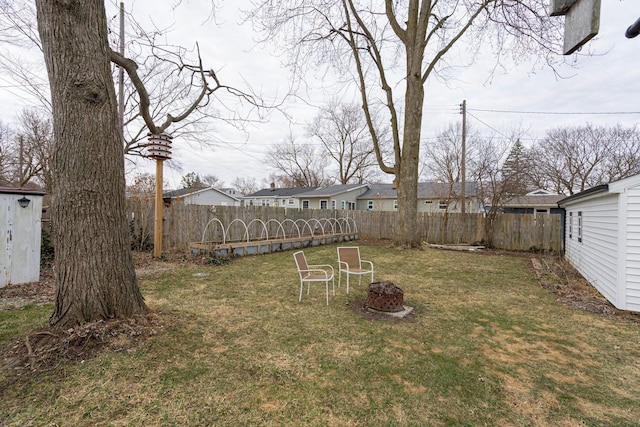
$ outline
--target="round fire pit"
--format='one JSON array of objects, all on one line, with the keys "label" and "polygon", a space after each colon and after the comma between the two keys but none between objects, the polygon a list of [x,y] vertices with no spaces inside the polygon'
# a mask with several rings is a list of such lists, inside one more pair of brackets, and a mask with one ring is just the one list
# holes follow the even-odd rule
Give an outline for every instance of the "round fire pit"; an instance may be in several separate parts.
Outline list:
[{"label": "round fire pit", "polygon": [[398,312],[404,310],[403,299],[403,291],[391,282],[387,281],[369,283],[368,294],[366,301],[366,306],[372,309],[385,312]]}]

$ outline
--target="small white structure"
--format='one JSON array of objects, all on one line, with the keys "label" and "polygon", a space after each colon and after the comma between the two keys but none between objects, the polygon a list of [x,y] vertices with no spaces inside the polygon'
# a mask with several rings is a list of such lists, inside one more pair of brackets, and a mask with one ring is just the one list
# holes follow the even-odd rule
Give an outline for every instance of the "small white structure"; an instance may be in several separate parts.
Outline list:
[{"label": "small white structure", "polygon": [[240,206],[240,199],[222,190],[211,187],[206,187],[204,188],[187,188],[166,192],[162,195],[166,206],[168,206],[175,202],[180,203],[213,206]]},{"label": "small white structure", "polygon": [[2,235],[0,241],[0,289],[10,284],[17,284],[30,283],[39,281],[41,242],[41,221],[43,192],[21,188],[0,187],[0,229]]},{"label": "small white structure", "polygon": [[565,209],[565,257],[584,277],[618,309],[640,312],[640,174],[631,177],[589,189],[558,201],[559,206]]}]

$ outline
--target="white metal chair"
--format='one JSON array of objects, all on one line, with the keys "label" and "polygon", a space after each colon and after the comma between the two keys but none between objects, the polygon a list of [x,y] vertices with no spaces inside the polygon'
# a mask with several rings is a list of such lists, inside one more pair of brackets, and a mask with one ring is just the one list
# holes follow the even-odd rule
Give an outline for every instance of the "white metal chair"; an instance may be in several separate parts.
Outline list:
[{"label": "white metal chair", "polygon": [[[349,274],[358,275],[359,280],[359,284],[361,284],[362,275],[371,274],[371,283],[374,279],[374,269],[372,261],[361,260],[359,247],[338,247],[337,250],[338,254],[339,274],[339,288],[341,285],[342,272],[346,273],[347,281],[347,295],[349,292]],[[363,264],[367,264],[368,268],[364,268]]]},{"label": "white metal chair", "polygon": [[311,282],[325,282],[326,292],[326,303],[329,304],[328,283],[331,279],[333,288],[333,295],[335,296],[334,268],[330,265],[308,265],[305,255],[303,251],[298,251],[293,254],[297,267],[300,279],[300,290],[299,301],[301,301],[304,282],[307,282],[307,295],[309,295],[309,290]]}]

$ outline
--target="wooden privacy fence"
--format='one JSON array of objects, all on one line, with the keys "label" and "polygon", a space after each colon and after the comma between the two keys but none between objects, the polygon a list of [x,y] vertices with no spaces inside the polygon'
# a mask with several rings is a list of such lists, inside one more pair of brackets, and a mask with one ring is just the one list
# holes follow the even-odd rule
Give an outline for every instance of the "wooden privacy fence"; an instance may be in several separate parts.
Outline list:
[{"label": "wooden privacy fence", "polygon": [[[499,214],[493,220],[481,214],[450,214],[419,213],[417,228],[423,241],[439,244],[483,244],[505,250],[558,252],[562,250],[561,215],[505,214]],[[251,206],[244,207],[230,206],[218,206],[214,208],[208,206],[177,204],[164,208],[163,245],[165,250],[188,250],[189,243],[201,241],[206,224],[215,217],[226,226],[236,219],[240,219],[247,225],[257,218],[266,224],[271,218],[281,222],[287,219],[314,219],[348,217],[354,219],[360,239],[393,239],[397,229],[397,212],[325,210]],[[133,239],[140,247],[151,244],[153,239],[154,210],[153,201],[136,200],[130,202],[130,216]],[[231,226],[229,239],[243,239],[244,228]],[[217,231],[214,226],[204,238],[210,241]]]}]

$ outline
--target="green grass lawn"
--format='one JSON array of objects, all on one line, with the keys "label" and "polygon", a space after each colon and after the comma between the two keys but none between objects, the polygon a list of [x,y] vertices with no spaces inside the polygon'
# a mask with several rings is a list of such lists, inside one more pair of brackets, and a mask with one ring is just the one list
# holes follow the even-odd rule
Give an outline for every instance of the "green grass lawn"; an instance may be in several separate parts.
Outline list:
[{"label": "green grass lawn", "polygon": [[[299,282],[291,252],[243,258],[222,266],[185,265],[139,278],[149,308],[174,320],[149,339],[127,342],[125,351],[104,350],[94,359],[75,361],[46,372],[16,376],[0,370],[0,426],[45,425],[181,426],[296,425],[341,426],[640,426],[640,325],[596,316],[561,304],[538,284],[527,257],[432,250],[403,250],[374,246],[361,246],[361,256],[375,263],[376,280],[390,280],[403,289],[405,304],[414,307],[414,316],[403,320],[377,320],[354,308],[366,296],[365,285],[352,284],[351,293],[346,296],[344,283],[326,307],[323,285],[318,284],[298,303]],[[52,305],[0,313],[0,336],[2,348],[46,323]],[[309,263],[336,264],[336,246],[327,246],[305,250]]]}]

